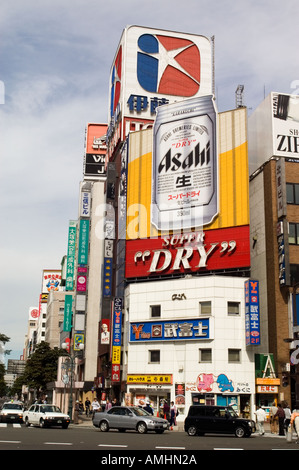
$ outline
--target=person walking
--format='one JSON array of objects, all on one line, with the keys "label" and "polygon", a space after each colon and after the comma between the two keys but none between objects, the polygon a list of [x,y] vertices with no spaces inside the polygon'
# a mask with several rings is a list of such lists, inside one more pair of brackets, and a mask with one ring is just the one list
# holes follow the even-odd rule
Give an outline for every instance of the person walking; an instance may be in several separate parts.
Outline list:
[{"label": "person walking", "polygon": [[278,409],[274,402],[273,402],[271,407],[270,408],[270,413],[269,411],[270,419],[270,425],[271,433],[273,434],[277,434],[278,430],[278,418],[276,417],[277,409]]},{"label": "person walking", "polygon": [[171,402],[170,411],[170,430],[173,430],[173,426],[176,425],[176,419],[177,411],[173,401]]},{"label": "person walking", "polygon": [[260,405],[255,413],[256,417],[257,428],[260,436],[265,434],[264,427],[264,423],[266,418],[266,414],[264,410]]},{"label": "person walking", "polygon": [[285,435],[284,430],[284,426],[285,414],[283,409],[281,405],[282,404],[277,404],[278,408],[276,414],[274,415],[278,417],[279,434],[280,436],[284,436]]},{"label": "person walking", "polygon": [[94,399],[91,405],[92,409],[92,417],[94,418],[95,413],[99,411],[100,409],[100,405],[97,399],[98,398],[94,398]]},{"label": "person walking", "polygon": [[284,426],[286,433],[290,424],[291,418],[291,411],[287,404],[286,403],[284,407],[283,407],[285,415]]},{"label": "person walking", "polygon": [[163,408],[164,419],[167,419],[169,422],[170,416],[170,408],[167,402],[167,400],[165,400]]},{"label": "person walking", "polygon": [[293,426],[297,435],[297,439],[296,443],[298,443],[299,441],[299,410],[294,409],[291,415],[290,425]]},{"label": "person walking", "polygon": [[85,401],[85,410],[86,416],[89,416],[90,412],[90,407],[91,403],[89,399],[87,398]]}]

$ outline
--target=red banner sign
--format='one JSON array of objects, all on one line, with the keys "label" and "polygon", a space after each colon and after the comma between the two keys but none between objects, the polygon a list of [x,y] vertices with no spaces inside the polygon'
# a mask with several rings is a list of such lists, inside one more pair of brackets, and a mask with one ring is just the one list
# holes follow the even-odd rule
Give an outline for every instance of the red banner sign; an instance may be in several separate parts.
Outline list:
[{"label": "red banner sign", "polygon": [[126,269],[125,274],[126,278],[147,277],[153,277],[178,273],[185,273],[215,271],[237,268],[250,267],[250,245],[249,226],[240,226],[231,228],[198,232],[184,233],[155,238],[146,239],[130,240],[126,241]]}]

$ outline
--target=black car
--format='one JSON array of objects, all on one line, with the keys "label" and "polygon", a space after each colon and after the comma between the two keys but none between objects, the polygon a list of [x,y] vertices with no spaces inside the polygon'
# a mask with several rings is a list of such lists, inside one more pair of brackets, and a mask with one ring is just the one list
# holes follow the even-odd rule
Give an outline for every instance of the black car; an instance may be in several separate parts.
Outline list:
[{"label": "black car", "polygon": [[208,433],[235,434],[236,437],[249,437],[255,430],[255,425],[254,421],[247,419],[239,418],[237,414],[232,407],[226,406],[217,406],[196,405],[190,406],[189,411],[184,423],[184,428],[189,436],[202,435]]}]

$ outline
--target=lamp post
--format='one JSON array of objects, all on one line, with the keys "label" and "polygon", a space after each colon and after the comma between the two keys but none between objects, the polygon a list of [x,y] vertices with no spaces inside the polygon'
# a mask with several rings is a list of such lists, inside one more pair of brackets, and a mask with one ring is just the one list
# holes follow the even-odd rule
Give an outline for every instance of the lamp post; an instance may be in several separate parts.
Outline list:
[{"label": "lamp post", "polygon": [[[71,354],[67,352],[66,351],[66,355],[69,359],[70,363],[70,390],[69,405],[69,409],[68,413],[70,417],[71,422],[72,421],[73,407],[73,373],[75,364],[75,360],[78,356],[80,354]],[[68,344],[67,343],[63,343],[62,345],[62,349],[66,350],[68,348]],[[79,348],[81,352],[84,348],[84,344],[80,342],[79,347]]]}]

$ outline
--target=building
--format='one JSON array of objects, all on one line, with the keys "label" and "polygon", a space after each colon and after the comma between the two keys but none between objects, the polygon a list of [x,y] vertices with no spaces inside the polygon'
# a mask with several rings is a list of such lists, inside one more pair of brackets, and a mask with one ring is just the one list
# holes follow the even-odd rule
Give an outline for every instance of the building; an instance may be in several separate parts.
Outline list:
[{"label": "building", "polygon": [[297,234],[299,219],[299,201],[296,195],[299,187],[298,142],[299,128],[296,116],[287,114],[298,101],[298,96],[287,95],[271,92],[250,116],[248,128],[249,137],[250,197],[251,239],[251,274],[260,280],[261,335],[262,341],[258,349],[260,353],[268,351],[273,354],[276,376],[271,380],[266,381],[268,388],[263,398],[268,400],[287,401],[292,408],[298,407],[299,402],[297,372],[297,350],[298,319],[296,306],[298,281],[299,251]]}]

